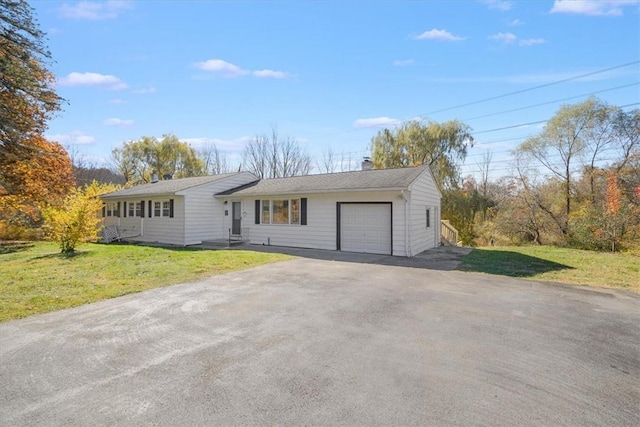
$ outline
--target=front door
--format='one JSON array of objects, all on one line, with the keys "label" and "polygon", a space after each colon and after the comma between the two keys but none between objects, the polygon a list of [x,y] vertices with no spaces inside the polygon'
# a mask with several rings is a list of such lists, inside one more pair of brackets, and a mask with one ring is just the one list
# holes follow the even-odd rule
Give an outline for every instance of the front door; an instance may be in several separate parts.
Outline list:
[{"label": "front door", "polygon": [[241,202],[232,202],[232,235],[241,235]]}]

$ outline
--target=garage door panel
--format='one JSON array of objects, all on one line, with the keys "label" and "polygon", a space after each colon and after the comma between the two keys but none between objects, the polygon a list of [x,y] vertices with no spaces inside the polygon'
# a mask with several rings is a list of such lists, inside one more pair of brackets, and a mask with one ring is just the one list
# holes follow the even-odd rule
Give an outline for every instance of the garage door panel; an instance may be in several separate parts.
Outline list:
[{"label": "garage door panel", "polygon": [[391,204],[374,204],[358,203],[356,204],[341,204],[341,251],[383,254],[391,254]]}]

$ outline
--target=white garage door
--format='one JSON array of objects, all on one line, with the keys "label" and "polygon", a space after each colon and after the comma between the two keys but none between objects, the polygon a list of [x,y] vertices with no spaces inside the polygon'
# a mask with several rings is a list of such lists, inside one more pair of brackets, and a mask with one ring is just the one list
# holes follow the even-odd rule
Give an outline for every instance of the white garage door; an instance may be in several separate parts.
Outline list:
[{"label": "white garage door", "polygon": [[340,247],[341,251],[382,254],[391,254],[391,204],[345,204],[340,204]]}]

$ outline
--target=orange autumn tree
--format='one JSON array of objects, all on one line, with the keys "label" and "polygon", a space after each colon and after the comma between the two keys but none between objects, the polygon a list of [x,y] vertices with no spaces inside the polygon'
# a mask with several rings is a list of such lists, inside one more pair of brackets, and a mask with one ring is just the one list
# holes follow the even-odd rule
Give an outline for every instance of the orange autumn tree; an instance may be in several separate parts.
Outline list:
[{"label": "orange autumn tree", "polygon": [[608,241],[612,252],[617,250],[621,240],[629,230],[632,225],[632,221],[634,214],[633,206],[625,200],[618,184],[618,176],[611,170],[607,176],[607,185],[605,195],[605,213],[603,227],[596,229],[596,236]]},{"label": "orange autumn tree", "polygon": [[606,175],[606,179],[603,183],[599,198],[594,202],[588,201],[577,211],[572,215],[573,239],[581,248],[601,250],[608,250],[613,252],[621,250],[640,250],[640,200],[633,193],[621,187],[621,179],[615,170],[609,170]]},{"label": "orange autumn tree", "polygon": [[6,146],[4,150],[0,150],[0,216],[0,238],[14,238],[35,237],[33,231],[38,229],[42,224],[42,210],[49,206],[57,206],[61,204],[65,196],[71,192],[75,185],[72,172],[72,164],[68,154],[60,144],[47,141],[40,136],[35,136],[24,142],[31,147],[26,154],[20,147]]}]

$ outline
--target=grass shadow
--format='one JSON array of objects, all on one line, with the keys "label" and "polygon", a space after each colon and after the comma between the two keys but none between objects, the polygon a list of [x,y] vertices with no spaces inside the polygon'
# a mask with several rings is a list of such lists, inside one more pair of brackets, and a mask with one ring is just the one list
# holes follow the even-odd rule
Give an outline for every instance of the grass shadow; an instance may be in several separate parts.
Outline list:
[{"label": "grass shadow", "polygon": [[63,253],[59,252],[47,254],[31,258],[31,260],[53,259],[70,260],[88,255],[91,252],[83,251],[75,251],[70,253]]},{"label": "grass shadow", "polygon": [[12,241],[8,242],[0,242],[0,255],[6,254],[10,254],[12,253],[25,251],[33,248],[35,244],[33,242],[23,241]]},{"label": "grass shadow", "polygon": [[463,258],[458,270],[472,272],[476,272],[513,277],[530,277],[547,272],[573,269],[573,267],[515,252],[502,250],[488,250],[475,248],[473,251]]}]

